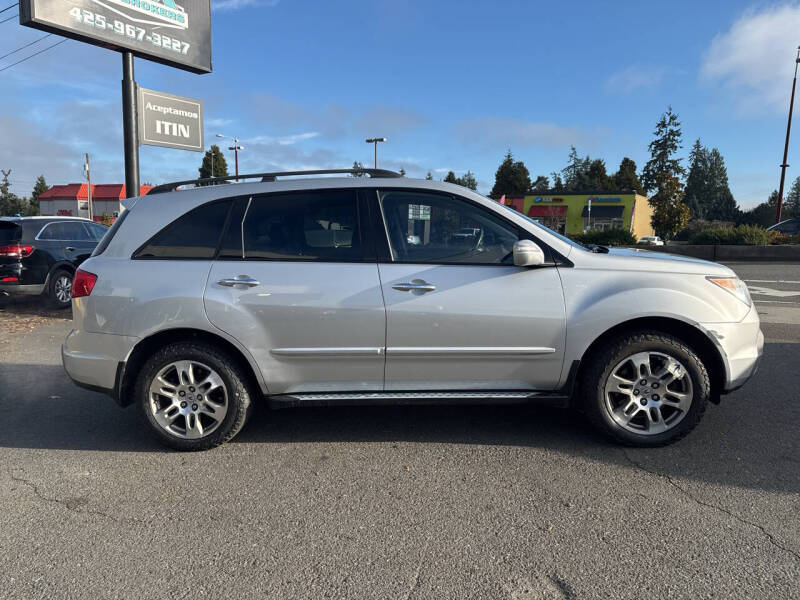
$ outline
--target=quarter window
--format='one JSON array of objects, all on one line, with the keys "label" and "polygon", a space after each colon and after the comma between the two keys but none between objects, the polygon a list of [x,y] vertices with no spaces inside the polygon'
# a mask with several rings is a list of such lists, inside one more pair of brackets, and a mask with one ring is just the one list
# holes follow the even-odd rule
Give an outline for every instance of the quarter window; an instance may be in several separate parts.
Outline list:
[{"label": "quarter window", "polygon": [[513,245],[519,238],[516,228],[486,210],[460,199],[443,195],[398,191],[381,192],[381,204],[394,262],[449,264],[513,264]]},{"label": "quarter window", "polygon": [[[328,261],[332,262],[347,262],[361,260],[361,238],[356,195],[354,191],[323,191],[275,195],[253,198],[244,218],[242,226],[244,259]],[[226,250],[226,257],[231,252]]]},{"label": "quarter window", "polygon": [[173,222],[157,234],[139,250],[135,253],[134,258],[210,259],[214,257],[216,250],[232,201],[225,200],[206,204],[187,213]]}]

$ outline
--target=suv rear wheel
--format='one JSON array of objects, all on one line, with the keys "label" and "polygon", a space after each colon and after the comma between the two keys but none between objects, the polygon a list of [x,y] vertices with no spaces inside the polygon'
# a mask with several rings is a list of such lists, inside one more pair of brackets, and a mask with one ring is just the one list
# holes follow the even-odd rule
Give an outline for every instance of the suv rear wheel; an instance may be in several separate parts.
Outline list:
[{"label": "suv rear wheel", "polygon": [[48,286],[48,297],[52,305],[56,308],[68,308],[71,304],[71,294],[73,278],[73,274],[64,269],[57,269],[50,278]]},{"label": "suv rear wheel", "polygon": [[244,425],[250,412],[252,396],[246,373],[232,357],[209,345],[191,342],[181,342],[168,345],[157,352],[145,363],[139,374],[135,393],[138,405],[151,431],[161,443],[179,450],[204,450],[223,444],[235,436]]},{"label": "suv rear wheel", "polygon": [[583,404],[588,416],[595,426],[618,441],[633,446],[660,446],[677,441],[689,433],[700,421],[705,411],[710,393],[710,378],[698,355],[681,340],[668,334],[647,331],[628,334],[609,342],[591,355],[582,385]]}]

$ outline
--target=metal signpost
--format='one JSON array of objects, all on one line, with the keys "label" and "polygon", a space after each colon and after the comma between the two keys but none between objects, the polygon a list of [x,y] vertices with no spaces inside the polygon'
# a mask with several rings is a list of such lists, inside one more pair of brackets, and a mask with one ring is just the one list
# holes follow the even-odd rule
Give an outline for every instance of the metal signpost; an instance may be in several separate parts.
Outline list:
[{"label": "metal signpost", "polygon": [[139,194],[139,175],[137,135],[136,94],[133,58],[135,56],[196,73],[211,73],[211,33],[210,0],[180,0],[180,5],[174,0],[19,0],[20,24],[121,52],[123,65],[122,94],[126,195],[130,197]]},{"label": "metal signpost", "polygon": [[203,120],[203,106],[201,101],[138,87],[138,140],[140,145],[153,145],[199,152],[204,151]]}]

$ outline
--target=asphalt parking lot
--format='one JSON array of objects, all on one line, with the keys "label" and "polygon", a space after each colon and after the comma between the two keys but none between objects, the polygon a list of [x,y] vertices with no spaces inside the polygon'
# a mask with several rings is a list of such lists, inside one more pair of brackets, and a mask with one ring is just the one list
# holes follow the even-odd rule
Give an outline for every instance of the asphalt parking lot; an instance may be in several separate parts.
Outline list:
[{"label": "asphalt parking lot", "polygon": [[59,346],[71,326],[65,315],[41,310],[34,303],[0,298],[0,598],[508,598],[520,600],[604,598],[800,598],[800,394],[796,380],[800,363],[800,264],[732,265],[752,289],[768,340],[760,371],[746,387],[724,398],[721,406],[711,406],[699,428],[679,444],[655,450],[625,449],[608,443],[571,412],[529,406],[350,408],[261,410],[234,441],[214,451],[192,454],[169,452],[150,440],[133,409],[121,410],[109,398],[72,386],[60,366]]}]

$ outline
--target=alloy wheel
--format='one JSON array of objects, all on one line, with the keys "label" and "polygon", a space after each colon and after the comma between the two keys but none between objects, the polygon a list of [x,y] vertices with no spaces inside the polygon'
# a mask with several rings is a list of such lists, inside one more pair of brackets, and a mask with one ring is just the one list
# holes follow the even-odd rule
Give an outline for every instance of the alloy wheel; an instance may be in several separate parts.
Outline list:
[{"label": "alloy wheel", "polygon": [[66,274],[62,274],[57,277],[54,283],[54,294],[59,303],[65,304],[69,302],[71,298],[72,278]]},{"label": "alloy wheel", "polygon": [[156,374],[149,388],[149,407],[154,420],[163,430],[176,437],[186,439],[199,439],[211,434],[221,425],[228,411],[228,393],[224,382],[218,373],[206,364],[192,360],[182,360],[169,363]]},{"label": "alloy wheel", "polygon": [[655,435],[670,430],[683,420],[692,405],[693,395],[692,381],[689,373],[683,364],[676,358],[665,353],[645,351],[633,354],[622,360],[611,370],[604,387],[604,405],[610,417],[623,429],[641,435]]}]

